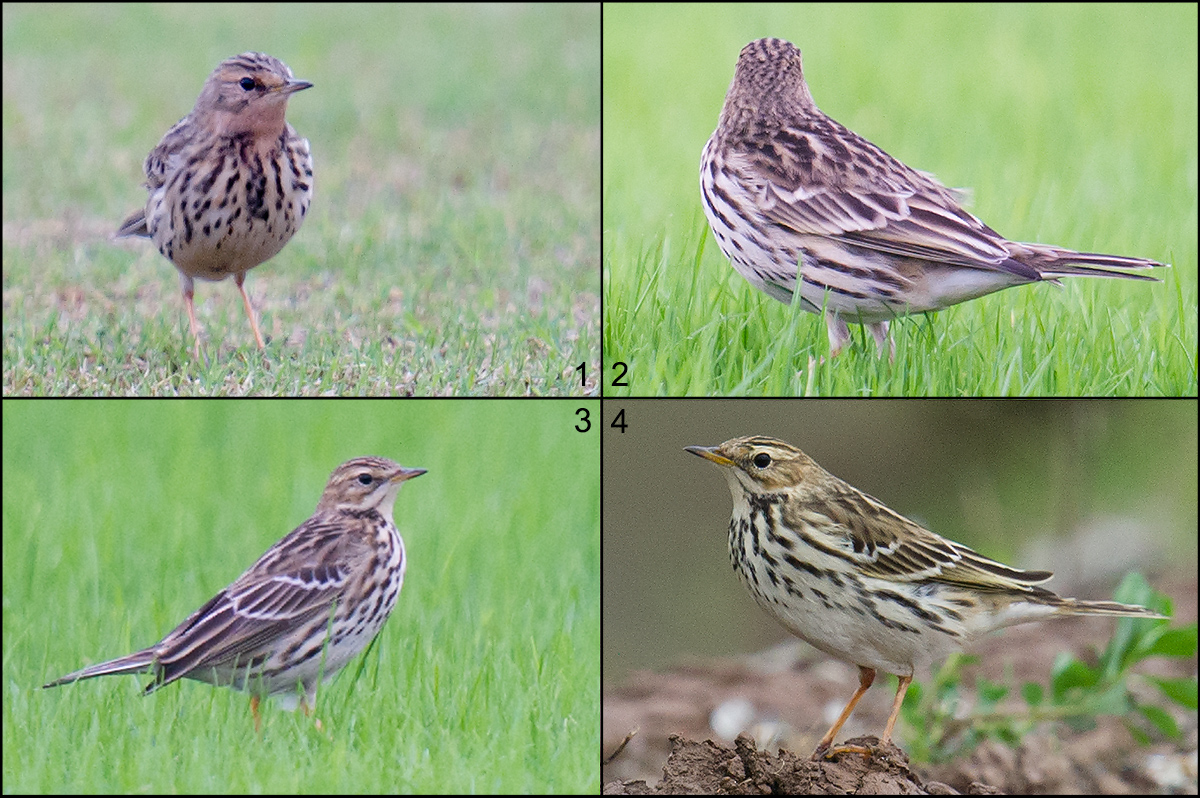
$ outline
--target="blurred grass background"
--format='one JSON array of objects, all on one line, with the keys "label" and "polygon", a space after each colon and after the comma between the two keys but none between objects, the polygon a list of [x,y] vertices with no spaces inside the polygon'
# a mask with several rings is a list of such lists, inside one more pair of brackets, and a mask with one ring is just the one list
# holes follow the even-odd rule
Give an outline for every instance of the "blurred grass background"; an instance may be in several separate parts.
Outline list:
[{"label": "blurred grass background", "polygon": [[[820,395],[1194,395],[1196,391],[1197,93],[1197,19],[1195,6],[877,5],[606,5],[604,13],[604,361],[630,364],[631,387],[618,395],[811,394]],[[898,353],[895,368],[876,362],[873,344],[820,368],[808,360],[828,354],[823,323],[759,294],[736,274],[707,231],[697,188],[700,152],[713,130],[742,45],[764,35],[789,39],[802,49],[809,85],[821,110],[914,168],[933,172],[947,185],[974,189],[973,212],[1007,237],[1080,249],[1148,257],[1173,264],[1162,285],[1070,280],[1064,293],[1043,285],[1019,288],[895,325]]]},{"label": "blurred grass background", "polygon": [[[3,414],[3,512],[4,780],[10,792],[296,793],[305,792],[593,792],[599,789],[595,753],[599,748],[599,435],[577,433],[580,406],[598,416],[598,402],[461,401],[7,402]],[[152,644],[251,565],[268,547],[311,515],[331,471],[348,458],[377,454],[429,471],[403,488],[394,512],[410,561],[398,604],[369,655],[354,660],[319,693],[317,711],[327,731],[317,732],[310,719],[266,705],[263,735],[255,735],[246,694],[186,680],[143,698],[147,677],[110,677],[43,691],[39,685],[72,670]]]},{"label": "blurred grass background", "polygon": [[[10,394],[124,394],[583,395],[575,366],[584,361],[593,384],[599,361],[600,10],[598,5],[5,5],[3,9],[4,393]],[[197,315],[208,337],[211,367],[193,363],[176,270],[146,242],[109,240],[122,218],[145,202],[142,161],[170,126],[189,112],[206,78],[220,61],[247,49],[269,52],[315,86],[289,103],[288,120],[310,142],[315,164],[315,196],[304,226],[278,256],[249,273],[246,284],[270,342],[265,358],[258,355],[232,281],[197,284]]]}]

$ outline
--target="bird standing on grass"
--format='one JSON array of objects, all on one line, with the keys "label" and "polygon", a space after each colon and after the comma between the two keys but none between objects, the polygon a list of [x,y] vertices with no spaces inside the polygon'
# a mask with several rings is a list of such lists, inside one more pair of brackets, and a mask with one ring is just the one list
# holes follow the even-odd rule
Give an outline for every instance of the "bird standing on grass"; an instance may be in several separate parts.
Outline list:
[{"label": "bird standing on grass", "polygon": [[275,695],[287,710],[302,705],[307,715],[313,708],[319,683],[332,677],[375,638],[392,611],[401,588],[406,567],[404,544],[393,522],[393,506],[403,482],[426,473],[424,469],[403,467],[382,457],[359,457],[342,464],[333,472],[312,517],[269,549],[254,565],[154,645],[138,652],[79,670],[45,684],[47,688],[104,675],[149,672],[155,675],[145,694],[185,677],[249,692],[257,729],[260,724],[259,699]]},{"label": "bird standing on grass", "polygon": [[233,275],[259,350],[265,346],[252,305],[243,285],[246,272],[276,255],[298,230],[308,210],[313,191],[313,165],[308,143],[284,119],[290,95],[314,85],[294,78],[286,64],[263,53],[247,52],[222,62],[208,78],[192,112],[172,127],[146,158],[144,169],[150,194],[145,207],[127,217],[116,235],[150,237],[161,253],[177,267],[198,361],[202,355],[194,307],[194,278],[217,281]]},{"label": "bird standing on grass", "polygon": [[800,302],[804,310],[825,316],[832,355],[837,356],[851,340],[847,322],[866,324],[881,352],[890,342],[887,322],[900,316],[938,310],[1012,286],[1036,282],[1055,282],[1063,276],[1100,276],[1155,281],[1153,277],[1116,271],[1164,266],[1149,259],[1077,252],[1047,245],[1011,242],[961,207],[958,193],[942,185],[930,174],[913,170],[819,111],[803,77],[800,51],[788,41],[767,37],[744,46],[716,128],[703,151],[700,178],[704,210],[719,247],[739,273],[753,285],[783,303]]}]

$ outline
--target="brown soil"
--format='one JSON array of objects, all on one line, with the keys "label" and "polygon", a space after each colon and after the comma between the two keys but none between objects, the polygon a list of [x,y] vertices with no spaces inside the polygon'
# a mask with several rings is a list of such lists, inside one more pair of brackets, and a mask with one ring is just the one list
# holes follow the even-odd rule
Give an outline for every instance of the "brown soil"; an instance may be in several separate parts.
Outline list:
[{"label": "brown soil", "polygon": [[[947,785],[936,782],[925,784],[909,767],[907,757],[895,746],[879,747],[877,738],[870,737],[856,738],[849,742],[874,749],[869,757],[856,754],[841,754],[831,760],[814,762],[786,751],[771,755],[757,750],[753,740],[748,735],[739,735],[733,748],[709,741],[700,743],[673,734],[670,738],[672,750],[663,772],[664,778],[653,789],[644,781],[613,782],[605,786],[604,795],[657,795],[680,794],[753,795],[797,794],[840,795],[899,795],[960,794]],[[982,785],[971,785],[970,794],[996,794],[995,790]]]}]

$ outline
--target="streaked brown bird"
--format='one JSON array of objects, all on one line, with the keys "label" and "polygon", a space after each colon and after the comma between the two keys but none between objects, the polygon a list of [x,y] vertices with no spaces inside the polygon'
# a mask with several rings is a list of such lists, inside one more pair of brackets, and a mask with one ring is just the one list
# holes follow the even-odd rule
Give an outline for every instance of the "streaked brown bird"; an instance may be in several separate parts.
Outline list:
[{"label": "streaked brown bird", "polygon": [[331,678],[376,637],[395,606],[406,569],[404,543],[393,522],[393,507],[402,483],[427,472],[420,468],[405,468],[385,458],[361,457],[347,461],[333,471],[313,516],[269,549],[254,565],[154,645],[132,654],[91,666],[46,683],[45,688],[105,675],[150,672],[155,676],[143,691],[146,695],[183,677],[249,692],[257,725],[259,699],[275,695],[287,710],[302,705],[307,714],[314,706],[318,684]]},{"label": "streaked brown bird", "polygon": [[899,684],[881,744],[888,744],[914,671],[961,649],[976,637],[1011,625],[1067,615],[1101,615],[1156,619],[1164,617],[1141,606],[1064,598],[1040,586],[1053,574],[1012,568],[925,529],[828,472],[797,448],[773,437],[756,436],[732,439],[714,447],[692,446],[685,450],[722,467],[735,504],[728,530],[729,555],[735,571],[761,608],[796,636],[825,653],[859,667],[860,685],[812,755],[814,760],[844,752],[871,753],[857,746],[830,746],[879,670],[899,676]]},{"label": "streaked brown bird", "polygon": [[960,206],[960,193],[944,186],[930,174],[914,170],[819,111],[804,79],[800,50],[785,40],[769,38],[751,42],[742,49],[716,128],[702,153],[700,181],[704,211],[719,247],[738,272],[755,287],[787,305],[798,300],[806,311],[824,316],[834,357],[851,341],[847,322],[866,325],[881,351],[891,344],[887,323],[896,317],[938,310],[1009,287],[1071,276],[1112,277],[1156,281],[1153,277],[1114,271],[1165,266],[1149,259],[1080,252],[1046,245],[1009,241]]},{"label": "streaked brown bird", "polygon": [[289,97],[314,85],[295,78],[283,62],[264,53],[247,52],[222,62],[208,78],[191,113],[174,125],[147,157],[144,166],[149,197],[145,208],[128,216],[115,235],[148,237],[177,268],[198,360],[202,354],[194,307],[194,278],[217,281],[233,275],[259,349],[265,346],[251,302],[243,286],[246,272],[276,255],[298,230],[308,210],[313,191],[313,166],[308,140],[300,138],[284,118]]}]

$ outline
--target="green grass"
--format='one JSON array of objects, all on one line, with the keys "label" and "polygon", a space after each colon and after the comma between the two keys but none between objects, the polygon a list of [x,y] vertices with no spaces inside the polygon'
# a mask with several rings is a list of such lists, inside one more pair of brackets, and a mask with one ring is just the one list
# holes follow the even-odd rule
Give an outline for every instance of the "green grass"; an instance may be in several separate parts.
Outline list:
[{"label": "green grass", "polygon": [[[599,138],[600,88],[599,6],[340,6],[335,14],[321,6],[4,7],[4,395],[582,395],[577,365],[585,361],[592,386],[599,367]],[[110,239],[121,219],[145,201],[141,162],[169,126],[189,111],[204,80],[219,61],[251,48],[280,57],[313,87],[290,102],[289,121],[312,143],[316,180],[314,201],[303,227],[281,253],[249,274],[247,284],[269,343],[259,355],[233,283],[197,283],[195,299],[211,365],[195,363],[175,270],[148,242]]]},{"label": "green grass", "polygon": [[[1196,395],[1196,251],[1196,11],[1194,7],[1046,7],[670,6],[609,6],[604,13],[604,378],[606,395]],[[707,231],[699,200],[699,154],[714,127],[741,46],[767,34],[791,39],[804,51],[806,75],[821,110],[916,168],[935,172],[946,184],[974,188],[973,212],[1008,237],[1086,250],[1148,257],[1173,264],[1159,284],[1083,279],[1011,289],[928,316],[909,317],[894,324],[895,364],[877,359],[870,336],[854,324],[855,346],[830,363],[824,322],[759,293],[735,273]],[[629,364],[629,387],[610,388],[616,361]]]},{"label": "green grass", "polygon": [[[5,402],[3,431],[4,545],[4,782],[9,792],[270,792],[596,792],[599,742],[599,435],[576,433],[579,406],[598,414],[598,401],[480,401],[459,402],[153,402]],[[346,458],[377,453],[429,471],[402,490],[394,515],[405,539],[410,565],[397,606],[370,653],[355,660],[319,693],[317,710],[326,734],[303,717],[266,705],[263,735],[255,735],[245,694],[186,680],[143,698],[144,677],[107,677],[43,691],[39,685],[68,671],[151,644],[249,566],[269,545],[310,515],[330,471]]]}]

